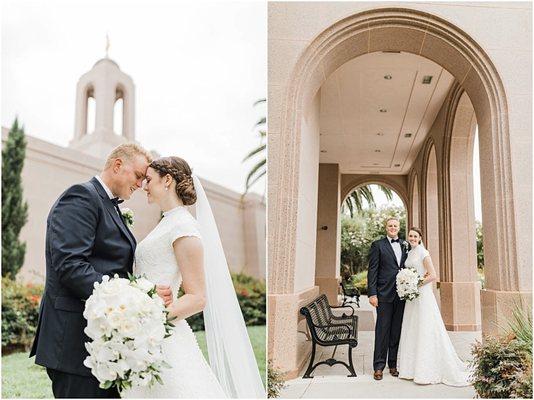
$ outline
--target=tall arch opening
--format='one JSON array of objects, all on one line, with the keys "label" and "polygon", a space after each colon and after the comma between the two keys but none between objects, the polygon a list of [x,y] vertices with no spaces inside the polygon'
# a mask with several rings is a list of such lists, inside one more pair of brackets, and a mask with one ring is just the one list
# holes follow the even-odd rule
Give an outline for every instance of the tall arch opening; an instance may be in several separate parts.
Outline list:
[{"label": "tall arch opening", "polygon": [[[486,252],[486,288],[482,293],[482,302],[486,304],[482,327],[485,332],[493,331],[499,318],[494,305],[520,289],[518,266],[517,247],[511,242],[501,243],[498,237],[512,237],[516,234],[507,113],[507,103],[502,82],[491,60],[474,40],[452,24],[434,15],[409,9],[385,8],[366,11],[350,16],[331,25],[304,47],[288,76],[278,75],[271,88],[279,94],[279,102],[270,118],[275,133],[272,137],[270,147],[276,150],[278,156],[271,163],[274,173],[269,175],[269,232],[271,245],[269,263],[270,311],[279,313],[275,319],[284,322],[283,332],[295,332],[290,337],[284,336],[284,345],[277,341],[277,329],[273,327],[269,335],[269,346],[275,365],[288,365],[280,360],[289,360],[294,369],[303,361],[307,347],[297,343],[298,306],[318,295],[319,290],[309,278],[317,257],[318,245],[313,227],[320,228],[317,200],[324,192],[319,179],[320,173],[319,163],[336,166],[334,183],[338,185],[337,202],[341,201],[344,184],[352,175],[362,175],[367,178],[384,175],[380,168],[402,164],[391,158],[387,166],[379,148],[364,148],[366,154],[372,153],[364,175],[361,171],[343,172],[342,162],[326,156],[351,145],[341,140],[353,126],[364,126],[360,123],[341,124],[342,133],[332,140],[333,148],[321,147],[324,132],[320,123],[335,115],[335,108],[330,114],[322,109],[323,97],[328,101],[328,92],[334,93],[335,85],[329,79],[350,62],[358,57],[380,52],[391,54],[407,53],[428,59],[449,73],[456,84],[465,91],[471,100],[478,122],[481,148],[488,150],[481,166],[481,180],[487,194],[483,199],[482,210],[484,221],[492,221],[484,241],[498,244]],[[444,230],[448,229],[451,214],[448,188],[443,174],[447,169],[442,135],[435,148],[438,179],[438,247],[444,241],[439,253],[440,278],[449,277],[452,243]],[[411,197],[407,171],[394,178],[407,197]],[[442,107],[435,120],[445,125],[447,110]],[[420,200],[424,202],[425,177],[420,178]],[[422,173],[421,161],[419,157],[414,167]],[[337,118],[348,120],[341,107]],[[420,209],[420,217],[427,220],[427,210]],[[277,304],[295,304],[283,310]],[[380,109],[388,110],[388,104],[380,105]],[[426,230],[425,221],[420,222]]]}]

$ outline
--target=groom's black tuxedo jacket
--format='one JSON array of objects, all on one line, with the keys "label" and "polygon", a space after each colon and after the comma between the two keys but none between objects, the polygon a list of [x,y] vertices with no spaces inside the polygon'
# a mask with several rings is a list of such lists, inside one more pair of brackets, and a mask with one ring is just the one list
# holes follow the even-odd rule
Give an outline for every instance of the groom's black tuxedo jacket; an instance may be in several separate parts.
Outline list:
[{"label": "groom's black tuxedo jacket", "polygon": [[83,315],[85,301],[92,293],[95,282],[100,282],[103,275],[127,277],[127,272],[131,272],[136,242],[102,186],[94,177],[90,182],[75,185],[66,190],[53,205],[47,219],[46,242],[46,284],[40,307],[38,327],[30,355],[36,355],[35,363],[56,370],[79,375],[91,376],[90,370],[82,364],[88,354],[83,344],[90,339],[83,333],[87,323]]},{"label": "groom's black tuxedo jacket", "polygon": [[367,280],[368,280],[368,296],[377,295],[379,302],[393,302],[398,296],[396,290],[396,276],[400,269],[404,268],[404,263],[407,257],[407,251],[401,244],[401,249],[402,253],[400,265],[398,263],[392,245],[387,237],[372,243],[369,255],[369,264]]}]

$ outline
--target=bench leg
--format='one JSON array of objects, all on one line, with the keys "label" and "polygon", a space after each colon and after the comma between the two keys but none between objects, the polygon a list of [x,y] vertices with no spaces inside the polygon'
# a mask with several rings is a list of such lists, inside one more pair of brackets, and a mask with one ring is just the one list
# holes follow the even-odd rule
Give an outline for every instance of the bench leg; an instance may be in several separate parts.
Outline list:
[{"label": "bench leg", "polygon": [[352,352],[353,349],[349,344],[348,349],[348,358],[349,364],[348,369],[350,373],[351,374],[347,376],[349,377],[355,377],[357,376],[354,369],[353,363]]},{"label": "bench leg", "polygon": [[334,348],[331,358],[333,359],[335,356],[335,355],[337,348],[337,344]]},{"label": "bench leg", "polygon": [[316,345],[314,341],[312,341],[312,352],[309,365],[303,377],[304,378],[314,378],[309,374],[311,374],[315,367],[313,365],[314,360],[315,356],[316,349]]}]

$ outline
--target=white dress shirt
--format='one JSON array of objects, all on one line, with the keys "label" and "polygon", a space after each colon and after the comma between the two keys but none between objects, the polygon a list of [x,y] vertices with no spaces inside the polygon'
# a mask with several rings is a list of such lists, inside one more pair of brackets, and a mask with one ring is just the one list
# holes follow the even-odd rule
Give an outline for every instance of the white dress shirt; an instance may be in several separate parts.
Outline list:
[{"label": "white dress shirt", "polygon": [[115,198],[111,191],[108,187],[103,181],[101,177],[97,175],[95,177],[103,187],[109,198],[111,199]]},{"label": "white dress shirt", "polygon": [[[101,177],[97,175],[95,177],[100,183],[103,187],[106,193],[110,199],[117,197],[113,195],[113,194],[109,188],[103,181]],[[119,215],[120,216],[119,212],[117,210],[117,212]]]},{"label": "white dress shirt", "polygon": [[388,237],[388,241],[389,241],[392,247],[396,257],[398,265],[400,266],[401,262],[402,252],[401,247],[399,242],[392,243],[391,241],[394,239],[397,240],[398,238],[399,237],[393,238]]}]

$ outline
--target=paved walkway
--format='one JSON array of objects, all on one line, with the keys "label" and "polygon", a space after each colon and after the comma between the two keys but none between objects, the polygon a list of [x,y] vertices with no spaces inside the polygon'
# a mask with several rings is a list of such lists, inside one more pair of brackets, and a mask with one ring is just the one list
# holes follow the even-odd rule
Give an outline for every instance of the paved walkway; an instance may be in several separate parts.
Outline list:
[{"label": "paved walkway", "polygon": [[[373,380],[372,359],[374,336],[374,331],[360,331],[359,336],[359,346],[353,350],[353,356],[357,377],[347,378],[347,369],[341,365],[330,366],[322,365],[316,368],[313,374],[314,379],[305,379],[299,378],[286,382],[286,387],[282,392],[280,397],[285,398],[475,398],[475,390],[471,387],[457,388],[444,385],[419,385],[407,380],[400,379],[390,376],[386,368],[382,382]],[[448,332],[460,358],[465,361],[471,358],[470,345],[481,338],[480,332]],[[323,348],[319,346],[315,360],[325,360],[331,356],[333,348]],[[347,360],[346,345],[336,351],[336,358],[345,361]],[[363,311],[368,310],[366,303],[368,299],[364,298],[361,303]],[[304,371],[300,372],[301,377]]]}]

